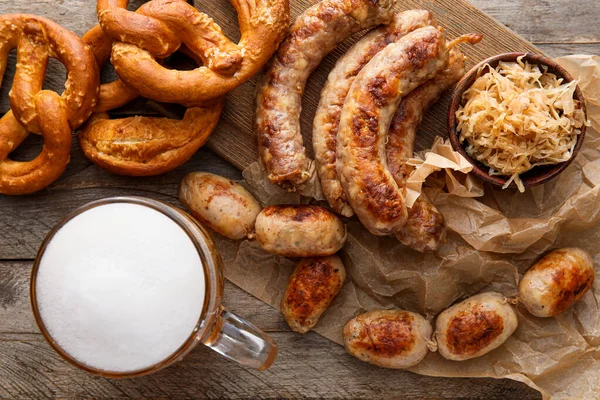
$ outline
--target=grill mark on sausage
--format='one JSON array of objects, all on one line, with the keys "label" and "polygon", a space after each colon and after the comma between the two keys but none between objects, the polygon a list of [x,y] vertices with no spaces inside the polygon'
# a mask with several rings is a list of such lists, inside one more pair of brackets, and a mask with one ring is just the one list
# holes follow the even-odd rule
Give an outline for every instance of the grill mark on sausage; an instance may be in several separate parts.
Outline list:
[{"label": "grill mark on sausage", "polygon": [[367,196],[375,201],[368,202],[366,206],[370,212],[378,216],[379,220],[385,222],[390,221],[394,221],[402,217],[403,211],[401,206],[403,202],[396,195],[394,188],[381,183],[382,179],[383,179],[381,171],[374,171],[364,177],[364,187],[361,191],[361,196]]},{"label": "grill mark on sausage", "polygon": [[394,88],[391,82],[390,83],[386,77],[379,76],[370,81],[366,89],[375,105],[380,108],[387,106],[390,99],[394,93]]},{"label": "grill mark on sausage", "polygon": [[[368,321],[363,321],[362,328],[356,335],[353,341],[353,347],[365,350],[376,355],[390,358],[401,355],[411,350],[415,344],[415,335],[413,327],[414,318],[409,314],[403,313],[399,315],[380,317],[376,319]],[[360,315],[357,319],[361,319]]]},{"label": "grill mark on sausage", "polygon": [[589,289],[593,283],[594,273],[589,269],[582,269],[570,262],[568,267],[557,269],[552,275],[552,279],[556,287],[562,288],[556,296],[556,299],[551,308],[553,316],[565,311]]},{"label": "grill mark on sausage", "polygon": [[308,318],[312,317],[315,307],[325,304],[329,304],[337,294],[342,284],[337,274],[338,270],[326,259],[318,258],[311,258],[305,263],[299,266],[294,272],[289,283],[289,290],[286,294],[285,301],[292,310],[295,317],[301,325],[305,325]]},{"label": "grill mark on sausage", "polygon": [[469,310],[462,311],[456,314],[449,323],[446,334],[447,345],[450,351],[455,354],[468,355],[472,355],[477,353],[488,346],[503,332],[504,328],[503,318],[494,311],[486,310],[483,305],[475,305]]},{"label": "grill mark on sausage", "polygon": [[378,129],[378,113],[375,111],[364,106],[359,106],[352,119],[353,122],[352,127],[353,139],[357,147],[371,147],[376,146]]},{"label": "grill mark on sausage", "polygon": [[314,211],[313,210],[305,209],[300,209],[293,215],[292,220],[293,220],[297,222],[301,222],[303,221],[312,219],[316,216]]},{"label": "grill mark on sausage", "polygon": [[432,57],[432,48],[434,51],[433,57],[437,56],[435,50],[439,50],[439,47],[435,46],[436,42],[436,38],[431,36],[425,36],[422,41],[418,42],[413,46],[408,49],[407,56],[412,68],[417,69],[423,68],[428,60]]},{"label": "grill mark on sausage", "polygon": [[275,215],[296,222],[323,221],[329,221],[337,218],[336,216],[323,207],[310,205],[275,205],[264,208],[262,212],[264,215],[269,216]]},{"label": "grill mark on sausage", "polygon": [[226,183],[215,180],[211,181],[206,181],[201,183],[207,183],[213,187],[211,193],[206,200],[207,204],[210,204],[215,197],[221,197],[219,196],[230,197],[237,201],[245,207],[248,207],[248,199],[245,198],[232,191],[232,189],[235,184],[234,182],[230,180]]}]

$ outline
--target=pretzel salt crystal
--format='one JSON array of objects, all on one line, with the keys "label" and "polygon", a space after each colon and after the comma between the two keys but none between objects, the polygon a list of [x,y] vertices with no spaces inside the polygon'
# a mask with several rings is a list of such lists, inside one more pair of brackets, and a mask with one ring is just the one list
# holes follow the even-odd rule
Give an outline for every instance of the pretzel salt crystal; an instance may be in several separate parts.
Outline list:
[{"label": "pretzel salt crystal", "polygon": [[[47,19],[31,15],[19,14],[0,15],[0,84],[5,72],[10,51],[17,48],[17,67],[10,96],[11,110],[0,119],[0,193],[14,195],[33,193],[46,187],[56,180],[64,171],[69,161],[71,144],[71,130],[77,128],[91,113],[97,101],[99,82],[99,72],[91,51],[75,34]],[[68,72],[65,90],[61,96],[51,91],[42,90],[45,72],[49,57],[54,57],[64,64]],[[44,139],[44,146],[42,151],[34,160],[26,162],[16,162],[7,157],[26,137],[29,132],[43,135]]]},{"label": "pretzel salt crystal", "polygon": [[[124,82],[143,96],[157,101],[183,104],[189,106],[201,104],[207,100],[220,97],[250,79],[269,59],[285,36],[289,23],[289,0],[231,0],[238,14],[241,38],[237,45],[232,43],[222,34],[221,30],[210,18],[182,0],[153,0],[143,5],[135,13],[125,10],[127,0],[99,0],[97,6],[99,21],[105,31],[115,39],[111,60],[117,73]],[[170,70],[160,65],[155,58],[163,58],[179,48],[182,43],[203,60],[203,66],[190,71]],[[180,44],[172,37],[181,38]]]}]

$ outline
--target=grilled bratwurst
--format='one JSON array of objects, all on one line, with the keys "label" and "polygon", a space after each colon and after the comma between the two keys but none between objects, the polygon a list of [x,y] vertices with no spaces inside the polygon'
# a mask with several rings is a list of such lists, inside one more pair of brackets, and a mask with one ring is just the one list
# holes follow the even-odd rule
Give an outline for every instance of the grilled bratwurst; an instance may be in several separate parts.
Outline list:
[{"label": "grilled bratwurst", "polygon": [[394,114],[403,97],[423,83],[435,76],[448,62],[448,51],[444,36],[438,28],[426,27],[413,31],[396,42],[389,45],[375,56],[359,73],[351,87],[343,107],[337,139],[337,171],[344,190],[352,207],[363,224],[374,235],[384,235],[393,234],[405,224],[407,217],[404,189],[400,188],[387,167],[385,147],[388,129]]},{"label": "grilled bratwurst", "polygon": [[308,205],[281,205],[266,207],[257,217],[255,227],[257,243],[267,252],[288,257],[305,257],[334,255],[344,244],[347,236],[345,225],[336,215],[323,207]]},{"label": "grilled bratwurst", "polygon": [[[406,180],[414,168],[405,162],[413,156],[414,144],[416,133],[425,113],[439,98],[443,92],[449,88],[463,76],[465,71],[465,57],[456,47],[450,51],[448,66],[427,82],[415,89],[402,100],[394,116],[389,130],[386,148],[386,158],[388,167],[399,188],[403,190],[406,186]],[[435,251],[446,238],[446,228],[443,216],[431,202],[423,192],[409,210],[406,224],[395,234],[400,242],[420,252]]]},{"label": "grilled bratwurst", "polygon": [[271,182],[291,190],[301,187],[314,174],[314,167],[306,154],[300,129],[301,100],[307,79],[323,58],[341,42],[351,35],[361,30],[381,24],[389,23],[393,17],[393,0],[324,0],[308,9],[296,19],[283,43],[274,57],[262,81],[258,84],[255,125],[259,155],[268,173],[268,177]]},{"label": "grilled bratwurst", "polygon": [[190,211],[194,217],[220,234],[234,240],[241,239],[253,235],[255,222],[257,216],[261,210],[261,206],[256,200],[245,188],[231,180],[214,174],[203,172],[194,172],[185,176],[180,185],[179,199]]},{"label": "grilled bratwurst", "polygon": [[347,200],[336,171],[336,146],[340,117],[344,102],[352,84],[360,71],[374,56],[388,45],[414,30],[423,27],[436,24],[429,10],[411,10],[396,14],[391,24],[374,30],[363,37],[339,59],[329,74],[328,79],[321,93],[320,101],[314,118],[312,139],[316,165],[324,195],[334,211],[347,217],[351,217],[354,213]]},{"label": "grilled bratwurst", "polygon": [[435,334],[439,353],[447,359],[457,361],[465,360],[481,356],[495,349],[504,343],[514,332],[518,325],[517,315],[505,297],[495,292],[487,292],[469,298],[460,303],[454,305],[443,312],[437,317]]}]

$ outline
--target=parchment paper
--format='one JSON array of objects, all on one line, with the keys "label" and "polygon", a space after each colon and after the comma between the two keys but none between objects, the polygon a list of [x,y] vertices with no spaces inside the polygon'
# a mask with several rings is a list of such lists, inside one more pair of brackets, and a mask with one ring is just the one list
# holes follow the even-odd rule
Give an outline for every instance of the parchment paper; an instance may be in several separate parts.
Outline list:
[{"label": "parchment paper", "polygon": [[[509,296],[516,296],[519,277],[544,251],[565,246],[579,246],[594,255],[597,275],[600,271],[600,71],[600,56],[572,56],[557,59],[578,80],[586,98],[592,127],[588,129],[583,149],[575,161],[559,178],[521,194],[514,190],[502,190],[486,186],[468,175],[448,170],[431,175],[423,189],[444,215],[450,230],[449,239],[436,254],[420,254],[402,245],[393,237],[377,237],[370,234],[355,220],[348,220],[349,239],[341,253],[350,278],[314,330],[337,343],[342,343],[341,328],[354,315],[376,308],[398,308],[421,313],[433,321],[437,314],[458,300],[480,292],[494,290]],[[480,358],[461,362],[446,361],[437,353],[431,353],[411,371],[432,376],[509,378],[523,382],[540,391],[545,398],[595,399],[600,397],[600,308],[597,300],[600,290],[600,277],[592,289],[571,309],[556,318],[535,318],[518,305],[519,329],[502,347]],[[277,309],[295,261],[267,254],[253,241],[234,242],[215,235],[218,247],[223,254],[226,278]],[[245,183],[263,204],[288,203],[305,203],[313,199],[285,192],[269,183],[259,165],[255,164],[244,171]],[[448,151],[441,139],[433,144],[444,152]],[[412,161],[417,165],[423,164],[426,153]],[[468,171],[456,158],[457,170]],[[416,178],[412,188],[418,192],[420,184]],[[319,195],[312,186],[307,193]]]}]

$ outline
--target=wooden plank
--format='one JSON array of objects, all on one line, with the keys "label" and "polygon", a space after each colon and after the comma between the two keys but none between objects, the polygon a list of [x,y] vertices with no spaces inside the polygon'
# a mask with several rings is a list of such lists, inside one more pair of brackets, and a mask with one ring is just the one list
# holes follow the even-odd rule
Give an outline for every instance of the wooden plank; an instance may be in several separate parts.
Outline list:
[{"label": "wooden plank", "polygon": [[376,395],[390,396],[401,392],[404,398],[430,397],[484,399],[504,399],[517,390],[521,399],[538,399],[538,394],[522,384],[507,380],[484,379],[470,380],[425,377],[403,371],[384,370],[361,362],[346,354],[343,348],[312,332],[304,336],[290,332],[279,312],[244,292],[230,283],[226,284],[224,303],[230,310],[254,323],[271,334],[280,346],[279,358],[271,369],[263,373],[241,367],[200,346],[187,356],[184,361],[154,375],[133,380],[109,380],[91,376],[72,367],[60,358],[43,339],[37,330],[29,309],[29,274],[31,262],[0,262],[0,395],[2,399],[57,397],[119,398],[134,397],[188,398],[193,397],[224,398],[320,397],[351,398],[371,398]]},{"label": "wooden plank", "polygon": [[585,54],[596,55],[600,54],[600,44],[591,44],[560,43],[556,44],[537,44],[538,49],[539,48],[547,54],[553,57],[558,57],[570,55],[575,54]]},{"label": "wooden plank", "polygon": [[540,398],[536,391],[512,380],[476,379],[457,379],[426,377],[404,371],[385,370],[361,362],[346,354],[344,349],[313,333],[301,337],[296,334],[279,332],[271,334],[280,346],[279,358],[269,371],[260,372],[242,367],[225,359],[207,348],[200,346],[192,351],[183,361],[152,375],[135,379],[111,380],[89,375],[72,367],[58,357],[40,335],[0,335],[0,358],[3,362],[0,377],[0,399],[47,398],[87,398],[98,399],[131,398],[226,398],[230,399],[293,398],[341,398],[364,399],[388,397],[411,399],[434,398],[484,400],[504,400],[512,397],[527,400]]},{"label": "wooden plank", "polygon": [[600,26],[596,21],[600,13],[600,2],[587,0],[557,1],[524,0],[514,1],[478,0],[470,0],[471,3],[533,43],[559,43],[600,44]]}]

